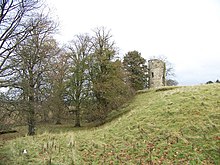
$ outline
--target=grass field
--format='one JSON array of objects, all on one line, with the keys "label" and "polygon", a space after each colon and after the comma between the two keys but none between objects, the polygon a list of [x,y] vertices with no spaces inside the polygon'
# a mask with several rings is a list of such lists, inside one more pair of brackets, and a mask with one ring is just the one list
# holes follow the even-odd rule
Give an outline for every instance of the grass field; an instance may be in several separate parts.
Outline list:
[{"label": "grass field", "polygon": [[[55,165],[84,164],[162,164],[220,164],[220,84],[212,84],[210,85],[205,85],[186,87],[163,88],[155,90],[141,91],[129,105],[111,114],[111,118],[115,119],[101,126],[92,128],[82,128],[78,129],[74,128],[70,125],[64,125],[58,126],[52,125],[38,126],[38,135],[31,137],[26,136],[17,138],[10,140],[3,140],[0,144],[0,164],[16,165],[21,164],[51,164]],[[124,114],[115,118],[113,114],[119,114],[119,112]],[[22,153],[25,148],[27,150],[27,154]]]}]

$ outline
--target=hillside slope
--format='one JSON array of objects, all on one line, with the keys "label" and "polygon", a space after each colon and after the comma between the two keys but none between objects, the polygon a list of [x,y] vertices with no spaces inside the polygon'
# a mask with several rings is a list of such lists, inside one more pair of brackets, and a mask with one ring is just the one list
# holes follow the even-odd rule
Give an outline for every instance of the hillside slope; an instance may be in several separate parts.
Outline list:
[{"label": "hillside slope", "polygon": [[[220,84],[214,84],[210,85],[206,85],[187,87],[169,88],[165,88],[140,92],[131,104],[120,111],[129,111],[126,114],[103,126],[88,130],[75,131],[64,133],[54,134],[46,133],[37,136],[20,138],[7,142],[0,151],[0,158],[5,162],[2,164],[153,164],[220,164]],[[28,149],[28,154],[22,154],[22,149]]]}]

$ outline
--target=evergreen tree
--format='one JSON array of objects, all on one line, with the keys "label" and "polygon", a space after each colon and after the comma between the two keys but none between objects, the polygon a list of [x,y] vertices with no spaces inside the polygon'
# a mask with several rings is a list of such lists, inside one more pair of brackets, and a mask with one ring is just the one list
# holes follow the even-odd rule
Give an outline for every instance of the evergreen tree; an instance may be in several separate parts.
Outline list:
[{"label": "evergreen tree", "polygon": [[123,64],[125,71],[126,72],[128,77],[128,81],[130,82],[132,87],[136,90],[140,90],[146,88],[148,84],[147,81],[147,68],[146,61],[142,56],[141,58],[141,53],[140,53],[137,51],[129,51],[124,57]]}]

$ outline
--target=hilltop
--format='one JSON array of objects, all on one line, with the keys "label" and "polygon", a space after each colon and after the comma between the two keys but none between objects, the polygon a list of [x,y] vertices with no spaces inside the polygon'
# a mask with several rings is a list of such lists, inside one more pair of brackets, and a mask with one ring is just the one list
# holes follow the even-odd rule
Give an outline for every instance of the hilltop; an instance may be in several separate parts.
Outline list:
[{"label": "hilltop", "polygon": [[[63,128],[53,134],[48,131],[39,135],[31,137],[23,137],[8,141],[3,144],[0,150],[1,164],[95,164],[220,164],[220,84],[205,85],[185,87],[166,87],[155,90],[140,91],[133,101],[128,105],[119,110],[123,114],[110,122],[98,127],[86,130],[74,130],[71,127]],[[23,148],[27,150],[27,154],[22,153]]]}]

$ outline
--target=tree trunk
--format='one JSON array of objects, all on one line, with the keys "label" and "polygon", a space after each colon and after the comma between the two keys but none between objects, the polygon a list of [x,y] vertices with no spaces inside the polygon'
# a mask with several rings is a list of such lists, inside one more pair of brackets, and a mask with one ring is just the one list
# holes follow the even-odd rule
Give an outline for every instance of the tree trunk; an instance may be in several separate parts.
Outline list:
[{"label": "tree trunk", "polygon": [[[60,125],[61,124],[61,113],[62,113],[62,107],[60,105],[58,105],[58,111],[56,112],[56,123],[55,124]],[[59,104],[59,103],[58,103]]]},{"label": "tree trunk", "polygon": [[80,123],[80,110],[79,106],[76,107],[75,116],[76,114],[75,123],[75,127],[80,127],[81,126]]},{"label": "tree trunk", "polygon": [[33,84],[31,81],[30,89],[30,93],[28,98],[29,98],[28,102],[29,100],[28,106],[29,104],[28,109],[29,107],[28,111],[29,113],[28,116],[28,135],[33,136],[31,135],[35,135],[35,116],[34,101],[34,85],[31,84]]},{"label": "tree trunk", "polygon": [[62,123],[61,122],[61,118],[58,116],[57,116],[55,125],[56,124],[57,125],[61,125]]},{"label": "tree trunk", "polygon": [[29,119],[28,124],[28,135],[30,136],[35,135],[35,121],[34,121],[31,119]]},{"label": "tree trunk", "polygon": [[35,115],[33,103],[30,98],[29,108],[29,112],[28,116],[29,114],[28,119],[28,135],[33,136],[31,135],[35,135]]}]

